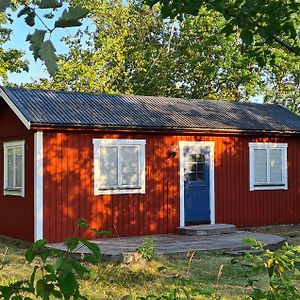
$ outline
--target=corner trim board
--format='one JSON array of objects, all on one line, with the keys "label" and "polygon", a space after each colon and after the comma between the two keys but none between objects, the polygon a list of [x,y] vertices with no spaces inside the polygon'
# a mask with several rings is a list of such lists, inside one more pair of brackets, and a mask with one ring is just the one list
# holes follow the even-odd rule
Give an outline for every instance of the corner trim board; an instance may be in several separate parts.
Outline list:
[{"label": "corner trim board", "polygon": [[36,241],[43,238],[43,131],[37,131],[34,135],[34,241]]},{"label": "corner trim board", "polygon": [[209,181],[209,191],[210,213],[210,218],[211,224],[215,224],[215,199],[214,176],[214,150],[215,142],[209,141],[203,142],[179,141],[180,157],[180,227],[185,226],[184,205],[184,152],[184,148],[188,146],[199,147],[210,147],[210,155],[209,160],[210,158]]},{"label": "corner trim board", "polygon": [[0,88],[0,95],[4,100],[17,116],[25,126],[28,130],[29,130],[31,126],[30,121],[29,122],[26,118],[17,107],[11,100],[3,90],[4,89]]}]

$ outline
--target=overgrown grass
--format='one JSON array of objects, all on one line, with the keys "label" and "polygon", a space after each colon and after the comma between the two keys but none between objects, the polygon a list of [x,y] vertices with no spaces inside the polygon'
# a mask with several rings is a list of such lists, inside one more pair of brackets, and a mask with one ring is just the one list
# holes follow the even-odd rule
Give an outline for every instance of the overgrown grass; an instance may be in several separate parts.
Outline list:
[{"label": "overgrown grass", "polygon": [[[90,299],[120,299],[123,295],[144,296],[150,294],[154,294],[159,295],[177,287],[183,287],[189,290],[198,289],[203,295],[196,299],[218,299],[217,296],[223,297],[220,299],[244,299],[251,290],[247,285],[247,273],[250,270],[245,270],[239,265],[230,264],[233,256],[225,255],[220,252],[211,252],[209,253],[201,252],[194,255],[195,256],[174,255],[159,257],[149,263],[143,260],[129,264],[117,264],[106,262],[101,263],[96,266],[90,266],[91,272],[87,277],[80,281],[82,293]],[[14,281],[27,278],[32,268],[26,262],[24,258],[25,251],[29,248],[30,244],[3,237],[0,240],[0,261],[3,261],[3,267],[0,271],[0,285],[7,284]],[[299,244],[296,236],[300,238],[300,226],[278,227],[278,232],[275,232],[276,228],[272,226],[272,230],[264,228],[255,230],[276,234],[274,233],[278,233],[286,236],[291,239],[293,244]],[[266,284],[266,278],[261,274],[256,275],[252,274],[248,274],[259,282],[262,286]],[[3,256],[7,247],[7,255]]]}]

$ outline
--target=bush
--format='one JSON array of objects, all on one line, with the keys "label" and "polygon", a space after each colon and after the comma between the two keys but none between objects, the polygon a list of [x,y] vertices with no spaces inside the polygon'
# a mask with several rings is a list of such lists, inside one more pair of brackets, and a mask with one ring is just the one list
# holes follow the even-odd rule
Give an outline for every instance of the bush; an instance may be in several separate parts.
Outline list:
[{"label": "bush", "polygon": [[246,238],[245,242],[252,245],[254,249],[261,253],[256,255],[246,253],[242,261],[232,260],[232,263],[240,263],[242,266],[255,272],[263,272],[267,274],[268,281],[268,285],[266,289],[258,288],[256,285],[256,281],[248,277],[248,283],[253,289],[249,299],[258,300],[262,299],[271,300],[291,300],[300,299],[300,293],[296,285],[298,281],[299,285],[300,275],[300,257],[299,248],[286,243],[282,248],[274,252],[267,249],[266,250],[263,244],[251,238]]}]

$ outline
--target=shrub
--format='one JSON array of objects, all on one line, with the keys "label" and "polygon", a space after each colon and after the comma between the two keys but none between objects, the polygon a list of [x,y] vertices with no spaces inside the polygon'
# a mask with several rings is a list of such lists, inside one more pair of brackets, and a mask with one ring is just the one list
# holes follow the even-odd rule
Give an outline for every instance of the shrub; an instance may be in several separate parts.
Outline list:
[{"label": "shrub", "polygon": [[266,289],[259,288],[255,285],[255,281],[248,277],[248,285],[252,286],[253,290],[250,296],[250,299],[257,300],[263,299],[272,300],[291,300],[300,299],[300,293],[296,286],[297,280],[299,285],[300,275],[300,257],[299,248],[290,245],[286,243],[282,248],[276,251],[271,251],[265,248],[263,244],[251,238],[245,238],[245,242],[252,245],[254,249],[260,252],[259,254],[255,255],[248,253],[246,253],[242,261],[233,260],[232,263],[241,263],[243,267],[253,270],[255,272],[263,272],[267,274],[268,281],[268,285]]}]

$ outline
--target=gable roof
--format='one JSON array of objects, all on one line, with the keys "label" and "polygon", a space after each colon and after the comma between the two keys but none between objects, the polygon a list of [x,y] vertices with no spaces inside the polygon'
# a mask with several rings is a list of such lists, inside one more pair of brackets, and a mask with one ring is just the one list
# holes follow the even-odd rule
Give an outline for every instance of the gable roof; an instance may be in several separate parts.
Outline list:
[{"label": "gable roof", "polygon": [[134,96],[82,93],[45,90],[35,90],[20,88],[1,87],[0,95],[12,108],[28,128],[45,126],[50,127],[75,127],[129,129],[168,129],[202,131],[208,130],[225,131],[255,131],[278,132],[300,132],[300,117],[278,105],[234,102],[202,100],[196,100],[143,96]]}]

